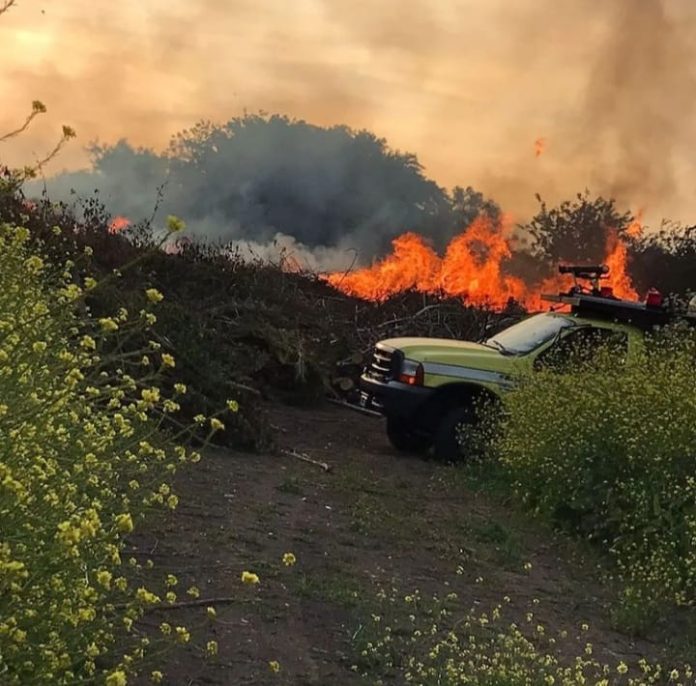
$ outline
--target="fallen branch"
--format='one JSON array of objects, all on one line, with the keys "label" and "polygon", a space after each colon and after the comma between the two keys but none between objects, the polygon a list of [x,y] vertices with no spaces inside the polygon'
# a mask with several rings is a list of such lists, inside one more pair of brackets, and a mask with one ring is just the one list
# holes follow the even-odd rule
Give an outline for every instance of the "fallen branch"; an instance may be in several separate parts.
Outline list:
[{"label": "fallen branch", "polygon": [[198,598],[194,600],[177,602],[165,605],[160,605],[149,608],[153,611],[172,610],[191,607],[206,606],[213,606],[231,603],[240,600],[240,596],[228,597]]},{"label": "fallen branch", "polygon": [[362,407],[360,406],[340,399],[326,398],[327,402],[347,408],[372,417],[378,418],[382,418],[384,416],[379,412]]},{"label": "fallen branch", "polygon": [[293,457],[302,461],[312,464],[321,468],[326,472],[330,472],[333,468],[329,464],[314,459],[303,453],[300,453],[294,450],[281,450],[282,453],[288,456]]},{"label": "fallen branch", "polygon": [[[189,601],[182,601],[165,605],[155,604],[144,608],[145,611],[154,611],[180,609],[189,607],[210,606],[226,604],[241,600],[239,596],[226,596],[224,597],[201,598]],[[123,609],[129,606],[124,603],[120,603],[112,606],[116,609]]]}]

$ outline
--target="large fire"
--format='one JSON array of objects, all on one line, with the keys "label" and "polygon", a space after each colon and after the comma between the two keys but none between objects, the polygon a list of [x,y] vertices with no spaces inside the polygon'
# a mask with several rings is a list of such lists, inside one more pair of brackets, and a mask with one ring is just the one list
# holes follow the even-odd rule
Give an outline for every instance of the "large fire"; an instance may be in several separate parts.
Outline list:
[{"label": "large fire", "polygon": [[[345,293],[368,300],[381,301],[401,292],[410,290],[463,299],[467,304],[504,308],[512,299],[530,310],[538,310],[543,308],[542,294],[567,290],[573,283],[572,277],[558,274],[541,283],[530,285],[520,278],[504,273],[504,263],[512,257],[512,250],[504,229],[485,216],[480,216],[464,232],[452,239],[442,258],[416,233],[405,233],[393,240],[393,253],[371,266],[348,273],[334,273],[327,276],[328,282]],[[602,284],[612,288],[617,297],[635,299],[637,295],[627,271],[627,247],[614,233],[610,233],[604,262],[610,269],[608,277]],[[637,223],[633,231],[640,231]]]}]

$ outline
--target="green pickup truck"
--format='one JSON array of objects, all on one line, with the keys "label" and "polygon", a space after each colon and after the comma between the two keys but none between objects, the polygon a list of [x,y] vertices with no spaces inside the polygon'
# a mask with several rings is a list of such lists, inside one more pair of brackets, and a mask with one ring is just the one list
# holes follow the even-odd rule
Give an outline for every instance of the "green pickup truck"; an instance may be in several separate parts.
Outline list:
[{"label": "green pickup truck", "polygon": [[608,288],[599,288],[599,279],[608,271],[601,267],[565,267],[565,271],[594,282],[591,290],[577,285],[566,293],[544,297],[564,309],[533,315],[479,343],[446,339],[424,338],[395,338],[377,342],[369,364],[360,378],[360,407],[385,416],[387,435],[393,447],[402,452],[424,452],[431,449],[439,459],[453,460],[466,455],[466,447],[461,444],[462,427],[475,423],[477,402],[483,400],[494,401],[510,388],[519,373],[561,363],[577,350],[592,354],[592,348],[609,343],[627,360],[643,345],[645,332],[670,321],[672,317],[663,306],[661,296],[653,292],[645,303],[616,299]]}]

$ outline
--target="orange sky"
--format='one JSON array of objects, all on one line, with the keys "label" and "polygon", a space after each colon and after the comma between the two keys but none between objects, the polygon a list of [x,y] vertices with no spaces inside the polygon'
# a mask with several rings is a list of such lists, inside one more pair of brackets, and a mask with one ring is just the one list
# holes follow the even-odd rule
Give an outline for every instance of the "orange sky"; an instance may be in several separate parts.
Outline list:
[{"label": "orange sky", "polygon": [[[28,134],[0,148],[1,159],[15,163],[43,154],[55,142],[61,123],[71,124],[79,133],[52,169],[75,168],[87,163],[81,146],[97,138],[107,143],[123,136],[140,145],[164,148],[171,134],[203,118],[222,121],[248,110],[286,113],[319,124],[343,123],[385,136],[394,148],[416,152],[429,175],[445,186],[474,184],[520,215],[535,208],[535,191],[552,200],[568,197],[588,186],[595,192],[615,193],[634,208],[645,205],[652,220],[664,216],[696,222],[695,100],[686,96],[695,65],[688,40],[696,25],[696,9],[690,0],[457,0],[253,0],[24,0],[0,19],[0,86],[3,97],[0,132],[15,126],[36,97],[50,108]],[[540,157],[535,156],[535,140],[546,137],[546,149]]]}]

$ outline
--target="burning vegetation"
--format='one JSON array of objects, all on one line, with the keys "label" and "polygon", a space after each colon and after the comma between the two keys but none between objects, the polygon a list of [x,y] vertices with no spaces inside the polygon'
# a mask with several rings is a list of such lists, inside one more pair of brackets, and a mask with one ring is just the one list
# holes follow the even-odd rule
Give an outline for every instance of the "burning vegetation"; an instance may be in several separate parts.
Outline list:
[{"label": "burning vegetation", "polygon": [[[329,283],[344,293],[367,300],[382,301],[402,292],[411,290],[445,297],[460,298],[468,304],[500,309],[514,301],[529,310],[537,310],[542,307],[541,296],[544,292],[568,289],[573,281],[564,275],[551,276],[533,284],[507,272],[506,267],[513,257],[510,222],[506,218],[496,219],[481,214],[470,226],[449,243],[443,257],[439,256],[423,237],[414,233],[403,234],[393,241],[393,253],[369,267],[346,273],[334,273],[326,277]],[[608,230],[604,261],[610,269],[606,283],[619,298],[636,298],[637,294],[628,271],[628,247],[618,236],[616,230]]]}]

